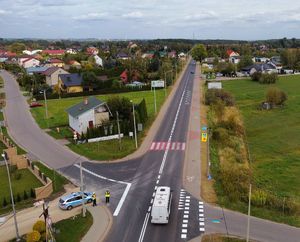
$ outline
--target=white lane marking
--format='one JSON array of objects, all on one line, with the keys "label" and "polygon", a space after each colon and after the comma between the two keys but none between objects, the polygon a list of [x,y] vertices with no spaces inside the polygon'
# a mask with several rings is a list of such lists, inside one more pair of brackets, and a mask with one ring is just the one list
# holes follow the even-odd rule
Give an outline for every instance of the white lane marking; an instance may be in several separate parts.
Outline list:
[{"label": "white lane marking", "polygon": [[183,229],[184,228],[187,228],[188,225],[186,224],[182,224]]},{"label": "white lane marking", "polygon": [[199,217],[204,217],[204,214],[199,214]]},{"label": "white lane marking", "polygon": [[176,145],[176,143],[174,141],[172,144],[171,150],[174,150]]},{"label": "white lane marking", "polygon": [[160,176],[159,174],[157,179],[160,179],[161,178],[161,174]]},{"label": "white lane marking", "polygon": [[157,142],[155,150],[159,150],[160,146],[160,142]]},{"label": "white lane marking", "polygon": [[188,219],[189,217],[190,216],[186,214],[182,217]]},{"label": "white lane marking", "polygon": [[182,233],[187,233],[187,229],[182,229]]},{"label": "white lane marking", "polygon": [[155,142],[152,142],[152,144],[150,148],[150,150],[153,150],[156,144]]},{"label": "white lane marking", "polygon": [[152,211],[151,210],[151,206],[148,207],[148,212]]},{"label": "white lane marking", "polygon": [[201,222],[204,222],[206,220],[203,218],[199,218],[200,223]]},{"label": "white lane marking", "polygon": [[185,145],[187,144],[183,143],[182,144],[182,150],[185,150]]},{"label": "white lane marking", "polygon": [[200,231],[201,232],[205,232],[205,228],[202,228],[201,226]]},{"label": "white lane marking", "polygon": [[203,209],[199,209],[199,213],[203,213],[205,211]]},{"label": "white lane marking", "polygon": [[[103,176],[97,174],[83,167],[82,166],[82,170],[92,175],[101,179],[107,180],[110,181],[121,184],[125,184],[126,186],[126,187],[118,204],[113,214],[113,216],[118,216],[118,215],[123,204],[130,189],[131,185],[131,183],[124,182],[122,181],[118,181],[113,179],[107,178]],[[78,164],[74,164],[74,166],[80,169],[80,166]]]},{"label": "white lane marking", "polygon": [[184,214],[189,214],[189,211],[184,211]]},{"label": "white lane marking", "polygon": [[166,142],[162,142],[160,150],[164,150],[165,148]]},{"label": "white lane marking", "polygon": [[203,205],[199,205],[199,209],[203,209],[204,208]]},{"label": "white lane marking", "polygon": [[185,220],[184,218],[183,223],[188,223],[188,220]]},{"label": "white lane marking", "polygon": [[183,239],[187,238],[187,235],[185,234],[181,234],[181,238]]},{"label": "white lane marking", "polygon": [[153,197],[150,202],[152,206],[154,199],[153,201]]},{"label": "white lane marking", "polygon": [[200,226],[204,226],[206,224],[204,222],[200,222],[199,225]]},{"label": "white lane marking", "polygon": [[181,143],[177,142],[176,146],[176,150],[180,150]]},{"label": "white lane marking", "polygon": [[190,206],[190,203],[187,203],[186,201],[185,206]]},{"label": "white lane marking", "polygon": [[156,185],[154,189],[156,191],[158,187]]},{"label": "white lane marking", "polygon": [[199,201],[199,205],[203,205],[203,202]]},{"label": "white lane marking", "polygon": [[183,210],[183,208],[179,207],[178,210]]},{"label": "white lane marking", "polygon": [[190,196],[186,196],[187,199],[190,199]]},{"label": "white lane marking", "polygon": [[150,213],[147,213],[145,217],[142,229],[140,235],[138,242],[142,242],[144,237],[147,225],[150,215]]},{"label": "white lane marking", "polygon": [[184,210],[189,210],[189,206],[188,206],[184,208],[186,209]]},{"label": "white lane marking", "polygon": [[153,192],[152,197],[156,196],[155,195],[155,192]]},{"label": "white lane marking", "polygon": [[170,146],[170,142],[168,142],[166,148],[166,150],[169,150]]},{"label": "white lane marking", "polygon": [[186,191],[183,189],[181,189],[181,191]]},{"label": "white lane marking", "polygon": [[157,185],[159,182],[159,180],[157,180],[156,183]]},{"label": "white lane marking", "polygon": [[185,202],[190,203],[190,199],[186,199]]}]

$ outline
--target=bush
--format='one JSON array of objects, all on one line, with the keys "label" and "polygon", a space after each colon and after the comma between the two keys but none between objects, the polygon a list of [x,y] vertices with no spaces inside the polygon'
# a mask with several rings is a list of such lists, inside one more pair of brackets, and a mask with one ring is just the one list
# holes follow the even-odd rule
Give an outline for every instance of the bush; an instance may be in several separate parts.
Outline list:
[{"label": "bush", "polygon": [[287,99],[287,94],[283,91],[276,87],[271,87],[273,88],[269,88],[266,95],[266,101],[272,105],[283,105],[284,103]]},{"label": "bush", "polygon": [[238,117],[233,114],[230,114],[227,119],[228,120],[223,121],[221,125],[225,128],[236,133],[236,134],[240,134],[240,135],[244,134],[244,129],[240,122],[239,123]]},{"label": "bush", "polygon": [[259,82],[261,78],[262,74],[261,72],[254,72],[251,76],[252,81],[254,81]]},{"label": "bush", "polygon": [[41,236],[39,232],[37,231],[33,231],[29,233],[28,233],[26,237],[26,241],[29,242],[38,242],[40,240]]},{"label": "bush", "polygon": [[225,128],[219,127],[214,130],[213,129],[212,138],[218,142],[225,143],[229,140],[229,136],[228,132]]},{"label": "bush", "polygon": [[35,197],[35,192],[33,188],[31,188],[30,191],[30,196],[31,198],[35,198],[36,196]]},{"label": "bush", "polygon": [[6,198],[4,196],[3,200],[2,205],[3,208],[7,206],[8,204]]},{"label": "bush", "polygon": [[260,77],[259,83],[264,84],[272,84],[276,83],[276,82],[278,79],[278,75],[276,73],[272,73],[268,74],[269,73],[264,73],[263,75],[262,73],[261,79]]},{"label": "bush", "polygon": [[28,199],[28,195],[26,191],[27,190],[24,190],[23,197],[24,200],[27,200]]},{"label": "bush", "polygon": [[208,89],[205,96],[205,104],[208,105],[214,104],[219,100],[223,101],[226,106],[233,106],[235,103],[235,101],[232,95],[228,92],[222,89]]},{"label": "bush", "polygon": [[40,234],[46,231],[46,229],[45,222],[41,220],[38,220],[33,226],[33,231],[38,231]]},{"label": "bush", "polygon": [[20,202],[21,201],[21,197],[19,193],[17,193],[16,200],[16,202]]}]

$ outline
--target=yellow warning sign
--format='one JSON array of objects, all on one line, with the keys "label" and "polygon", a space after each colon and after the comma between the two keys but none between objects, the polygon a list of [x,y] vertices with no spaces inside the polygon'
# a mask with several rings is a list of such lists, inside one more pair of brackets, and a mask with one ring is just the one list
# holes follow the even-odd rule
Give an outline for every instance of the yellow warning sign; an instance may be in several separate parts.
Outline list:
[{"label": "yellow warning sign", "polygon": [[207,142],[207,133],[202,133],[202,142]]}]

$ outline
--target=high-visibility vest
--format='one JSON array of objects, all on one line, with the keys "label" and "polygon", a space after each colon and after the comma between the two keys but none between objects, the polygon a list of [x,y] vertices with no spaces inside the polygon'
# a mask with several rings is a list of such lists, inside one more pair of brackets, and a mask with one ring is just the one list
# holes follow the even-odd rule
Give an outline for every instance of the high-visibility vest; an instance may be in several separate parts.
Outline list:
[{"label": "high-visibility vest", "polygon": [[105,194],[106,195],[104,196],[109,198],[110,196],[110,192],[106,192]]}]

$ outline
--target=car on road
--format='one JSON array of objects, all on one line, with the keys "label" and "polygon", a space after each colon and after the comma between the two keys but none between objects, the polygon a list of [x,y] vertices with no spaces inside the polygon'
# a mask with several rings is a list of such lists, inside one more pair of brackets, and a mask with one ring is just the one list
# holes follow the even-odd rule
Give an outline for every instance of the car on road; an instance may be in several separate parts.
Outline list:
[{"label": "car on road", "polygon": [[194,74],[194,72],[192,71],[189,73]]},{"label": "car on road", "polygon": [[[70,194],[62,197],[59,200],[59,207],[64,210],[70,210],[73,208],[82,204],[82,196],[81,192],[74,192]],[[91,203],[92,201],[92,192],[84,192],[84,198],[83,198],[85,203]]]}]

